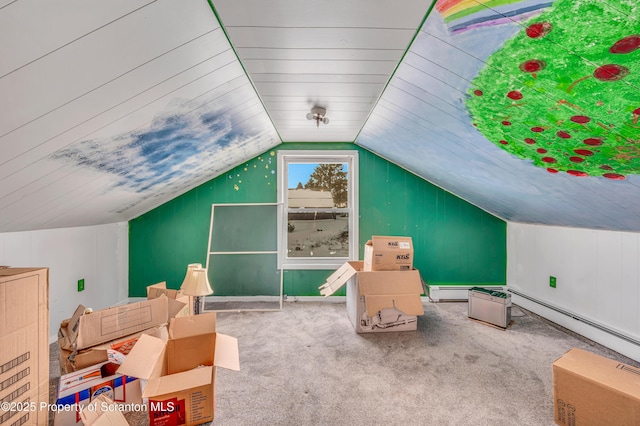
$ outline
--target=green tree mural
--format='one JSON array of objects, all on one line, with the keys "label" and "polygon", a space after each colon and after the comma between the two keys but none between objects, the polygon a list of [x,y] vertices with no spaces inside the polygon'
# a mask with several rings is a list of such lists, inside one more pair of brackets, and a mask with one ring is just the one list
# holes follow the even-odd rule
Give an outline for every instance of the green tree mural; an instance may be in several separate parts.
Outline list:
[{"label": "green tree mural", "polygon": [[499,147],[552,173],[565,172],[574,176],[601,176],[618,180],[640,172],[640,27],[637,0],[557,0],[551,8],[525,23],[521,31],[488,59],[485,67],[472,82],[468,95],[467,106],[474,124],[481,133]]}]

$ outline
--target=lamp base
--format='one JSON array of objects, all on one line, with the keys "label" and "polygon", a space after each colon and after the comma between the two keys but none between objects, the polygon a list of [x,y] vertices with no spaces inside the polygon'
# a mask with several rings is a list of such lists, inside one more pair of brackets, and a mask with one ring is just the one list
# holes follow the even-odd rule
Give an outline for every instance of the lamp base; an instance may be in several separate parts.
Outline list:
[{"label": "lamp base", "polygon": [[205,310],[205,297],[203,296],[193,296],[193,315],[197,315],[203,313]]}]

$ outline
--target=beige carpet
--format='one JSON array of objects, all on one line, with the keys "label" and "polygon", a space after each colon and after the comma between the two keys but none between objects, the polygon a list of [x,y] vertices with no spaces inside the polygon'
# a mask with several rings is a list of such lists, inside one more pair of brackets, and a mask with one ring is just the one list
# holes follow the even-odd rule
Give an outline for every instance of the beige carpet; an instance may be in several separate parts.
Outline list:
[{"label": "beige carpet", "polygon": [[[530,426],[553,425],[553,410],[551,364],[571,347],[579,347],[636,366],[640,364],[557,326],[517,306],[513,307],[513,321],[506,331],[467,318],[467,303],[425,303],[425,316],[419,317],[418,331],[359,335],[354,332],[343,303],[286,302],[280,312],[218,313],[218,331],[239,338],[241,372],[218,370],[215,425],[455,425]],[[52,399],[58,379],[57,348],[52,344]],[[147,425],[146,413],[130,413],[127,417],[131,425]]]}]

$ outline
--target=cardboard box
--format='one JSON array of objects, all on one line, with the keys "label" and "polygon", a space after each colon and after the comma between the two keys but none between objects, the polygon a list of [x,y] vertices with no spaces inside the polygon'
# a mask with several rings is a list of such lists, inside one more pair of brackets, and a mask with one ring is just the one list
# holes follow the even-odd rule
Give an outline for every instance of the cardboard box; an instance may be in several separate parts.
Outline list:
[{"label": "cardboard box", "polygon": [[216,366],[239,371],[239,360],[237,338],[215,332],[215,313],[206,313],[198,315],[171,319],[169,327],[169,340],[165,342],[154,337],[142,335],[117,372],[147,380],[142,396],[148,399],[148,407],[151,426],[183,424],[194,425],[213,421],[215,414],[215,388]]},{"label": "cardboard box", "polygon": [[[142,405],[141,386],[138,378],[121,374],[116,372],[118,365],[107,361],[60,377],[56,402],[56,410],[54,418],[54,425],[64,426],[69,425],[82,425],[81,411],[90,410],[96,406],[94,402],[99,395],[104,394],[120,406],[122,411],[125,412]],[[91,403],[92,407],[88,407]]]},{"label": "cardboard box", "polygon": [[415,269],[408,271],[364,271],[364,261],[351,261],[346,263],[328,277],[327,282],[320,288],[320,292],[326,297],[332,294],[346,284],[346,297],[347,313],[357,333],[402,331],[417,330],[417,316],[424,314],[421,296],[425,290],[419,271]]},{"label": "cardboard box", "polygon": [[162,295],[155,299],[113,307],[85,314],[86,308],[80,304],[72,317],[62,322],[59,329],[58,340],[60,348],[70,351],[78,351],[127,336],[151,328],[167,324],[170,318],[168,297]]},{"label": "cardboard box", "polygon": [[412,241],[411,237],[387,236],[374,236],[365,244],[364,253],[364,271],[408,271],[413,269],[413,259],[414,255]]},{"label": "cardboard box", "polygon": [[[160,338],[166,341],[168,338],[167,326],[162,325],[109,342],[77,351],[70,351],[60,348],[59,353],[60,374],[66,374],[98,364],[103,363],[118,356],[118,353],[125,357],[141,335],[146,334]],[[124,358],[120,358],[120,362]]]},{"label": "cardboard box", "polygon": [[640,425],[640,369],[592,353],[575,347],[555,361],[552,367],[554,408],[554,419],[556,424],[569,426],[630,425]]},{"label": "cardboard box", "polygon": [[127,420],[114,402],[104,394],[100,394],[92,403],[95,408],[90,410],[86,409],[81,412],[80,415],[84,426],[118,426],[128,424]]},{"label": "cardboard box", "polygon": [[158,298],[164,294],[169,300],[169,315],[171,318],[191,315],[192,311],[191,298],[183,293],[181,290],[169,289],[166,288],[166,282],[160,282],[147,287],[147,298],[149,300]]},{"label": "cardboard box", "polygon": [[41,403],[48,404],[49,400],[49,273],[48,268],[0,268],[0,401],[12,404],[26,404],[37,409],[0,411],[0,424],[11,424],[47,425],[49,412],[38,409]]}]

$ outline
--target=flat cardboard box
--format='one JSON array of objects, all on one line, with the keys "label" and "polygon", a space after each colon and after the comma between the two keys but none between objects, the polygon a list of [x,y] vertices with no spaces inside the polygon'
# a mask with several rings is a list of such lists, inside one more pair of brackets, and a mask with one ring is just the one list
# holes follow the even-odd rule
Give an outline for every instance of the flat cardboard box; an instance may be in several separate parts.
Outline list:
[{"label": "flat cardboard box", "polygon": [[419,271],[415,269],[408,271],[363,271],[364,261],[350,261],[341,266],[338,270],[328,277],[327,282],[319,288],[322,295],[328,297],[344,285],[347,284],[346,295],[347,313],[357,333],[404,331],[417,330],[417,316],[425,314],[421,298],[425,290]]},{"label": "flat cardboard box", "polygon": [[412,241],[411,237],[393,236],[374,236],[365,244],[364,253],[364,271],[409,271],[413,269],[413,259],[414,255]]},{"label": "flat cardboard box", "polygon": [[573,348],[555,361],[552,367],[554,408],[554,419],[556,424],[569,426],[636,425],[640,424],[640,369],[578,348]]},{"label": "flat cardboard box", "polygon": [[213,421],[215,414],[215,389],[216,367],[239,371],[239,359],[237,338],[215,332],[216,313],[206,313],[193,316],[173,318],[169,326],[169,338],[167,342],[143,334],[118,370],[119,373],[134,376],[148,381],[143,391],[143,397],[148,399],[148,407],[151,426],[178,424],[194,425]]},{"label": "flat cardboard box", "polygon": [[54,426],[82,425],[81,412],[95,407],[94,402],[99,395],[104,394],[120,406],[123,412],[130,411],[130,407],[138,407],[142,405],[141,385],[138,378],[121,374],[116,372],[117,366],[109,362],[105,362],[60,377],[56,402],[57,409],[54,418]]},{"label": "flat cardboard box", "polygon": [[12,403],[27,403],[36,410],[21,411],[0,411],[0,424],[16,424],[47,425],[49,412],[39,409],[42,403],[49,404],[49,268],[0,268],[0,401]]},{"label": "flat cardboard box", "polygon": [[147,299],[154,299],[164,295],[169,299],[169,315],[171,318],[176,317],[186,316],[190,315],[192,311],[191,302],[191,298],[183,293],[182,290],[168,289],[166,287],[166,282],[160,282],[147,287]]},{"label": "flat cardboard box", "polygon": [[74,314],[70,319],[62,321],[59,330],[58,340],[60,348],[70,351],[78,351],[127,336],[151,328],[167,324],[170,318],[168,297],[162,295],[157,298],[86,313],[84,306],[79,305]]}]

